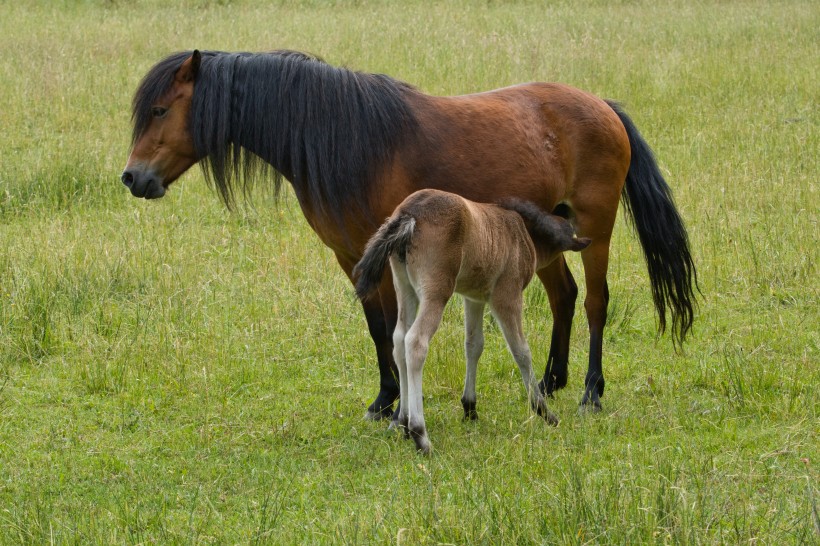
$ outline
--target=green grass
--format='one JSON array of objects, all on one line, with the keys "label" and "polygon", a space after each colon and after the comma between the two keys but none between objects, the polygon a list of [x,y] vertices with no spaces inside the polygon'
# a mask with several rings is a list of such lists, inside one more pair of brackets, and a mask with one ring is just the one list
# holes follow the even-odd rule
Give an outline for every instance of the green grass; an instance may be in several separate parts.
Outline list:
[{"label": "green grass", "polygon": [[[814,2],[465,2],[127,2],[3,3],[0,21],[0,351],[0,543],[326,543],[457,544],[718,543],[806,544],[820,541],[818,514],[820,448],[818,267],[818,132],[820,11]],[[128,153],[130,97],[145,70],[168,52],[192,47],[229,50],[302,49],[357,69],[388,73],[436,94],[468,93],[528,80],[558,80],[622,102],[655,150],[688,226],[703,293],[694,335],[679,355],[667,337],[658,339],[646,274],[636,237],[621,219],[616,227],[609,280],[612,300],[604,350],[607,390],[602,414],[578,415],[588,334],[580,301],[572,338],[569,386],[550,405],[563,421],[554,430],[530,415],[513,363],[496,328],[490,328],[479,372],[479,421],[461,423],[462,331],[460,304],[452,301],[430,353],[425,378],[427,421],[435,452],[429,460],[415,455],[411,444],[361,416],[377,390],[377,371],[363,316],[333,256],[312,234],[290,195],[279,205],[261,192],[252,208],[227,213],[194,169],[157,203],[134,200],[117,180]],[[527,290],[526,329],[540,370],[549,344],[549,306],[541,288]],[[580,262],[570,262],[580,280]]]}]

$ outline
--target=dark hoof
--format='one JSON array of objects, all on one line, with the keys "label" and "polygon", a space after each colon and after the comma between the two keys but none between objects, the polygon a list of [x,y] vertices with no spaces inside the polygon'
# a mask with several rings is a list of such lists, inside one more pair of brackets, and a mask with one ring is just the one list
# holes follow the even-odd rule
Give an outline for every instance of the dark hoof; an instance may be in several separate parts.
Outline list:
[{"label": "dark hoof", "polygon": [[378,395],[372,404],[368,408],[365,414],[365,419],[376,421],[383,420],[389,418],[393,415],[393,404],[399,397],[398,388],[397,386],[395,392],[391,389],[382,386]]},{"label": "dark hoof", "polygon": [[462,398],[461,402],[464,410],[464,420],[477,420],[478,416],[476,410],[476,401],[469,401]]},{"label": "dark hoof", "polygon": [[587,406],[591,411],[596,412],[600,411],[601,409],[600,397],[603,396],[605,383],[603,376],[596,374],[589,374],[589,372],[585,380],[585,391],[581,402],[581,406]]},{"label": "dark hoof", "polygon": [[373,406],[371,406],[366,412],[364,418],[371,421],[378,421],[386,419],[391,418],[394,413],[392,407],[383,408],[379,411],[374,411]]},{"label": "dark hoof", "polygon": [[426,456],[430,454],[432,447],[430,442],[427,436],[426,431],[422,430],[410,430],[408,427],[407,429],[409,436],[413,438],[417,451]]},{"label": "dark hoof", "polygon": [[568,378],[565,373],[560,376],[549,374],[539,382],[539,387],[543,395],[553,398],[555,391],[562,389],[566,387]]},{"label": "dark hoof", "polygon": [[549,425],[553,426],[557,426],[560,421],[558,417],[552,412],[546,409],[546,412],[541,415]]},{"label": "dark hoof", "polygon": [[542,400],[533,404],[533,409],[540,417],[544,418],[547,423],[554,426],[558,425],[559,421],[558,417],[554,413],[548,409],[546,404],[544,400]]},{"label": "dark hoof", "polygon": [[598,397],[597,393],[591,395],[586,391],[579,406],[579,413],[589,412],[593,413],[597,413],[602,410],[602,406]]}]

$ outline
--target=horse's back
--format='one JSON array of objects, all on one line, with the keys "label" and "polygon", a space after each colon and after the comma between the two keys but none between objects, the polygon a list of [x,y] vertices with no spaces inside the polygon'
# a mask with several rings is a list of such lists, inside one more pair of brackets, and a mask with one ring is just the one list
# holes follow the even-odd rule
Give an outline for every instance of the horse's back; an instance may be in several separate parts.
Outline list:
[{"label": "horse's back", "polygon": [[586,191],[589,185],[610,186],[603,191],[619,195],[630,161],[629,142],[620,119],[605,101],[591,94],[566,85],[554,83],[529,83],[481,93],[449,97],[434,97],[415,92],[408,96],[419,122],[419,132],[400,152],[398,158],[405,178],[394,191],[410,193],[421,188],[436,188],[461,195],[477,202],[494,202],[509,195],[537,203],[546,210],[551,210],[557,203],[570,198],[580,189]]}]

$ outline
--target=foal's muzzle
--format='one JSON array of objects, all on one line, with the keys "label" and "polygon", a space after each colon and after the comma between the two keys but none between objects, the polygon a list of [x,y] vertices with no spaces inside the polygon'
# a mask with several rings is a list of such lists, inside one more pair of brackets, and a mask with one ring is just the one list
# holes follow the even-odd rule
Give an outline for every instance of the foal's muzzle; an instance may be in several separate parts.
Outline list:
[{"label": "foal's muzzle", "polygon": [[155,176],[151,173],[134,169],[127,169],[121,174],[121,179],[124,185],[129,188],[133,196],[140,198],[153,199],[162,197],[165,193],[165,188],[160,179]]}]

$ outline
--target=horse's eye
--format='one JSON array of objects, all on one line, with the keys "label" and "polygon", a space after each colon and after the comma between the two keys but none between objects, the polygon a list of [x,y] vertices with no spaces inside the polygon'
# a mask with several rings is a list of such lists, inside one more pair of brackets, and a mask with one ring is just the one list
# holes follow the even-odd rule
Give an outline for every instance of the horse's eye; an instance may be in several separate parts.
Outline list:
[{"label": "horse's eye", "polygon": [[156,118],[162,118],[166,116],[168,112],[168,108],[161,107],[157,106],[156,106],[152,108],[151,113],[152,111],[152,116]]}]

